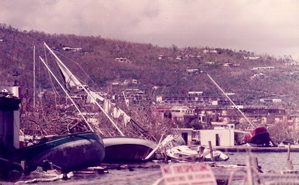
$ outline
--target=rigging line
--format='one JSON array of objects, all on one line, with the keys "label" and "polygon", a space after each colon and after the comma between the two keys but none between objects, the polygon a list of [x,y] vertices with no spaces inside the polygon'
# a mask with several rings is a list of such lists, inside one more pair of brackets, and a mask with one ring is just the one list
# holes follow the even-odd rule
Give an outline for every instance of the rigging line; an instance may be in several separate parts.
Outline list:
[{"label": "rigging line", "polygon": [[233,105],[235,109],[236,108],[246,120],[251,126],[255,128],[256,126],[257,128],[257,126],[250,122],[250,121],[245,115],[238,107],[225,92],[216,82],[207,72],[206,74],[210,79],[216,86],[225,96]]},{"label": "rigging line", "polygon": [[[80,83],[81,88],[82,88],[95,103],[98,107],[105,115],[117,130],[123,137],[124,135],[124,134],[119,128],[117,125],[108,114],[96,100],[92,94]],[[44,44],[46,47],[52,54],[57,60],[68,72],[72,74],[71,72],[65,65],[51,49],[44,41]]]},{"label": "rigging line", "polygon": [[[50,75],[48,71],[48,73],[49,77],[52,89],[55,94],[55,102],[57,102],[56,97],[56,95],[60,96],[60,95],[55,87],[54,83],[53,82],[51,77],[50,79]],[[47,55],[46,50],[44,47],[44,52],[46,64],[47,62],[49,64]]]},{"label": "rigging line", "polygon": [[[73,60],[65,55],[64,56],[61,52],[57,52],[61,55],[59,56],[62,56],[72,62],[76,64],[83,72],[88,78],[90,80],[91,80],[94,85],[97,86],[93,79],[89,76],[87,72],[83,69],[79,63]],[[81,81],[83,80],[78,79]]]},{"label": "rigging line", "polygon": [[[55,97],[54,96],[55,105],[57,105],[57,100],[58,102],[57,97],[57,96],[60,97],[60,95],[55,87],[54,83],[51,77],[51,73],[50,75],[49,71],[47,71],[49,81],[50,81],[51,88],[54,93]],[[48,60],[47,59],[47,55],[46,57],[46,63],[49,64]],[[54,107],[57,109],[57,106]]]},{"label": "rigging line", "polygon": [[91,131],[94,132],[93,128],[91,126],[83,115],[83,114],[78,107],[74,101],[67,92],[66,90],[56,77],[49,67],[45,62],[42,57],[39,56],[40,59],[51,74],[53,77],[57,82],[62,89],[66,94],[70,100],[71,100],[75,107],[78,111],[83,119],[86,123]]}]

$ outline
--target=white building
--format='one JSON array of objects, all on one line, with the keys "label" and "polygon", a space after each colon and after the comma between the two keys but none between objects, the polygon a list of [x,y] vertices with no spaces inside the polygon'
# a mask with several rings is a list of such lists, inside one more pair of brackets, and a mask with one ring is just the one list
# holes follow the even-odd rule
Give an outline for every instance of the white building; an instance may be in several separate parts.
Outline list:
[{"label": "white building", "polygon": [[212,146],[234,146],[234,142],[235,140],[234,136],[235,126],[234,124],[225,124],[221,125],[215,126],[213,130],[200,130],[200,139],[201,145],[205,146],[209,146],[209,141],[211,142]]}]

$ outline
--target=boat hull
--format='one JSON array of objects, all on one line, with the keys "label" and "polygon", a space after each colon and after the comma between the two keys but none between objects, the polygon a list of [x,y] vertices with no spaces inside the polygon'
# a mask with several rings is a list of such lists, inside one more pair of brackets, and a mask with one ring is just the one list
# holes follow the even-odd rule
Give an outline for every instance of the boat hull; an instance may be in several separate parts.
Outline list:
[{"label": "boat hull", "polygon": [[193,159],[193,160],[202,158],[201,159],[201,161],[225,161],[229,159],[229,157],[225,154],[222,152],[218,150],[213,150],[212,155],[213,153],[213,160],[211,154],[210,149],[205,148],[200,156],[197,150],[191,149],[189,146],[185,145],[179,145],[181,146],[177,146],[167,149],[166,151],[166,155],[171,159],[178,159],[176,160],[185,159]]},{"label": "boat hull", "polygon": [[96,166],[100,165],[104,158],[105,152],[104,145],[101,138],[95,133],[90,132],[88,133],[84,133],[68,135],[63,137],[34,145],[19,150],[19,158],[25,161],[26,166],[25,169],[25,173],[29,173],[34,170],[35,170],[37,166],[44,166],[48,164],[53,164],[55,168],[59,169],[64,173],[77,170],[83,169],[89,167]]},{"label": "boat hull", "polygon": [[270,144],[271,138],[270,140],[270,135],[268,131],[265,127],[258,127],[250,132],[249,134],[245,135],[245,142],[252,145],[259,146],[269,146]]},{"label": "boat hull", "polygon": [[138,138],[124,137],[114,137],[112,138],[103,138],[103,140],[105,147],[105,157],[104,162],[110,163],[111,162],[133,162],[144,161],[145,157],[156,147],[156,143],[152,142],[153,141]]}]

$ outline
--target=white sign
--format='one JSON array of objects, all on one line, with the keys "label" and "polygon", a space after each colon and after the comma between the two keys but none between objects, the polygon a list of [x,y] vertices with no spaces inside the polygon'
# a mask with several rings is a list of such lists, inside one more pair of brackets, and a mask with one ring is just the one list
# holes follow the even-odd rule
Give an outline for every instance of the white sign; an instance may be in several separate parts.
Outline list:
[{"label": "white sign", "polygon": [[177,163],[173,164],[169,164],[161,167],[161,169],[165,185],[217,185],[215,177],[211,168],[208,164],[202,163]]}]

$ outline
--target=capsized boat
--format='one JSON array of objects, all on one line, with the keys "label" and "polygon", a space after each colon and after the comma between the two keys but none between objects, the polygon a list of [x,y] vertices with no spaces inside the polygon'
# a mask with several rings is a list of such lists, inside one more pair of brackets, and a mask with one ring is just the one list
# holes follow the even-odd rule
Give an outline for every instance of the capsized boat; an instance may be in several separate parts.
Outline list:
[{"label": "capsized boat", "polygon": [[249,132],[249,133],[245,135],[245,142],[249,144],[249,145],[256,146],[270,146],[270,142],[272,142],[270,138],[270,135],[268,131],[265,127],[257,127]]},{"label": "capsized boat", "polygon": [[17,150],[15,159],[19,161],[25,161],[25,167],[24,172],[29,173],[35,170],[39,165],[47,169],[46,165],[52,164],[54,168],[58,168],[61,172],[65,173],[82,169],[89,167],[96,166],[100,165],[103,160],[105,155],[105,151],[104,144],[101,138],[97,133],[93,132],[86,132],[82,133],[78,133],[62,136],[57,136],[54,138],[23,148]]},{"label": "capsized boat", "polygon": [[[156,143],[150,140],[140,138],[126,137],[104,137],[103,140],[105,148],[105,157],[103,162],[132,162],[147,161],[143,159],[158,145]],[[153,158],[150,158],[146,160],[150,160]]]}]

